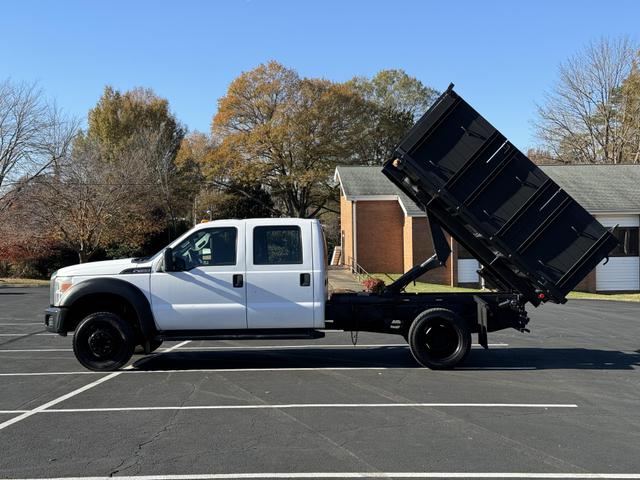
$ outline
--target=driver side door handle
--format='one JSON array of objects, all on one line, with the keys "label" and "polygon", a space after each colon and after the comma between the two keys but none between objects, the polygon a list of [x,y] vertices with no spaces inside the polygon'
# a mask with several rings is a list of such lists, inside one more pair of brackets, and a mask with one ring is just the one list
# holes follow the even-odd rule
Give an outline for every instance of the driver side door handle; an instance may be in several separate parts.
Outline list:
[{"label": "driver side door handle", "polygon": [[232,283],[233,281],[233,287],[235,288],[239,288],[243,287],[243,275],[241,274],[235,274],[234,273]]}]

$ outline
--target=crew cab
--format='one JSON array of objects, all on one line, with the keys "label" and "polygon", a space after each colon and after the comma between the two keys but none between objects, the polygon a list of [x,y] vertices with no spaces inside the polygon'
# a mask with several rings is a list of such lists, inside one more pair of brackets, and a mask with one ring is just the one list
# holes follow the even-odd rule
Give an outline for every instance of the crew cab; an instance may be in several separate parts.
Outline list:
[{"label": "crew cab", "polygon": [[163,340],[176,339],[282,336],[300,338],[321,337],[327,294],[327,255],[323,232],[318,219],[272,219],[222,220],[199,224],[152,257],[86,263],[63,268],[54,273],[51,279],[50,307],[44,316],[47,330],[63,335],[75,330],[73,347],[78,360],[89,369],[109,370],[118,368],[128,361],[136,344],[148,353],[158,348]]}]

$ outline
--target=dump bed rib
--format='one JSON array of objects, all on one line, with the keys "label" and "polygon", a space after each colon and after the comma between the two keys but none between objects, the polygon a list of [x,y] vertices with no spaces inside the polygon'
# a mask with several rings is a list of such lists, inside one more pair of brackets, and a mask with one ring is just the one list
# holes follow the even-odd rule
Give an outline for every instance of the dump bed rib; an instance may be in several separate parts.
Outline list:
[{"label": "dump bed rib", "polygon": [[383,173],[441,225],[462,245],[478,259],[482,266],[480,273],[490,284],[519,293],[536,306],[545,300],[564,304],[566,295],[618,244],[616,238],[454,91],[451,85],[414,126],[396,148],[393,157],[384,164]]}]

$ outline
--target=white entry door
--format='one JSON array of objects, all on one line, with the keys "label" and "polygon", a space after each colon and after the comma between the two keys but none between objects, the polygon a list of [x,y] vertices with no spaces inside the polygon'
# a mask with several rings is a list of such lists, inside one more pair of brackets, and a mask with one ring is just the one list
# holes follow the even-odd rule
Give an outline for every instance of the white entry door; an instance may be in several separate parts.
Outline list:
[{"label": "white entry door", "polygon": [[243,329],[247,328],[246,309],[245,254],[245,234],[244,223],[239,222],[235,225],[210,227],[197,230],[173,247],[175,265],[182,271],[152,273],[150,279],[151,302],[153,314],[159,330],[198,330],[221,329]]},{"label": "white entry door", "polygon": [[247,249],[247,317],[248,327],[252,329],[269,328],[314,328],[314,297],[311,231],[311,222],[288,220],[286,224],[268,219],[249,220],[246,225]]}]

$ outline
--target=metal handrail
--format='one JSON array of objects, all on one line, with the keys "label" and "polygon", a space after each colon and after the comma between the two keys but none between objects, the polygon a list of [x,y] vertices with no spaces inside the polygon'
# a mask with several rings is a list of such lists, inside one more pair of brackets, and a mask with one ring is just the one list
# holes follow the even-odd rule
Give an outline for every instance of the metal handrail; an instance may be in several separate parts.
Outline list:
[{"label": "metal handrail", "polygon": [[348,261],[346,265],[349,266],[351,273],[356,276],[359,282],[366,278],[373,278],[371,274],[364,269],[361,265],[354,261],[353,257],[350,256],[346,258]]},{"label": "metal handrail", "polygon": [[[355,275],[360,282],[367,278],[377,278],[372,275],[359,264],[354,261],[353,257],[347,257],[348,261],[347,266],[349,266],[351,273]],[[392,277],[386,273],[382,273],[392,282],[396,280]]]}]

